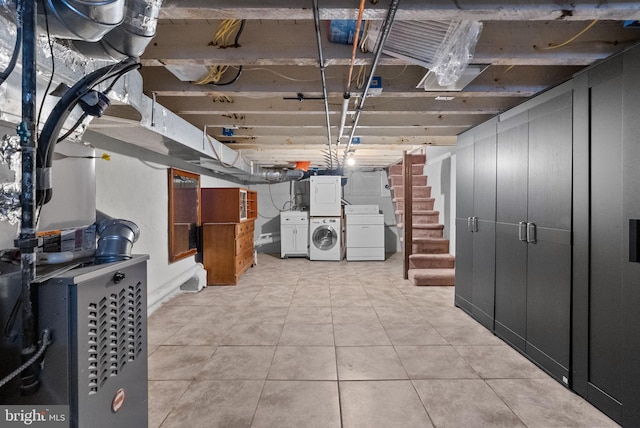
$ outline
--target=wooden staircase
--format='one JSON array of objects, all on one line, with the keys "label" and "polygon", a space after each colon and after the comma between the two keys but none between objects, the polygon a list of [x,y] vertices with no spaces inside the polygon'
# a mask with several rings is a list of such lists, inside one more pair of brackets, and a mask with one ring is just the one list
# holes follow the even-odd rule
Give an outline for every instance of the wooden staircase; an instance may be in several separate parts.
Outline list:
[{"label": "wooden staircase", "polygon": [[[416,154],[407,156],[411,163],[412,198],[411,203],[411,246],[404,246],[409,249],[407,278],[416,286],[455,286],[455,257],[449,253],[449,240],[444,238],[444,225],[439,223],[439,212],[434,209],[435,198],[431,197],[431,188],[428,184],[428,177],[422,174],[426,160],[425,154]],[[404,165],[400,163],[390,167],[388,176],[392,191],[398,228],[401,232],[401,239],[405,235],[404,228],[406,223],[404,217]]]}]

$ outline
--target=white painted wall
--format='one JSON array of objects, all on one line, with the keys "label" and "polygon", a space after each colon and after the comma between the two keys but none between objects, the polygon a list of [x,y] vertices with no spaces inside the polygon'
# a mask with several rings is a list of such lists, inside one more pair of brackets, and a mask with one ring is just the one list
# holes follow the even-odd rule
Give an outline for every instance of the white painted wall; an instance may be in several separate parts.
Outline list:
[{"label": "white painted wall", "polygon": [[[168,237],[168,202],[167,167],[111,152],[111,161],[97,161],[96,166],[96,205],[97,209],[113,217],[134,221],[140,227],[140,237],[133,247],[132,253],[149,255],[147,274],[148,282],[148,294],[151,311],[177,291],[182,282],[183,273],[192,269],[197,264],[194,256],[169,264]],[[201,187],[232,187],[237,185],[226,181],[201,175]]]},{"label": "white painted wall", "polygon": [[456,203],[455,160],[455,147],[445,146],[429,146],[427,149],[427,162],[424,168],[424,173],[428,178],[428,183],[432,188],[432,195],[435,199],[434,209],[440,212],[440,222],[445,225],[444,232],[444,237],[450,239],[450,253],[455,255],[455,207]]}]

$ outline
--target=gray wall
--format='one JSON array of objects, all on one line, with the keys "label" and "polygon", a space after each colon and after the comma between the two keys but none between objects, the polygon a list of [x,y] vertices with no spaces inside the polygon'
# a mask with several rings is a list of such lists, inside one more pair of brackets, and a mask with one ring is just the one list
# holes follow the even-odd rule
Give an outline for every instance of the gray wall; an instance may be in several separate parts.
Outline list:
[{"label": "gray wall", "polygon": [[[283,182],[268,184],[252,185],[251,188],[258,191],[258,218],[256,222],[256,240],[262,234],[271,234],[273,242],[260,246],[257,251],[268,253],[280,253],[279,235],[280,227],[279,215],[281,211],[291,210],[292,208],[308,210],[308,179],[298,182]],[[343,199],[352,204],[377,204],[384,215],[385,223],[385,247],[387,252],[396,252],[400,249],[394,211],[386,171],[382,170],[368,171],[352,170],[354,171],[346,171],[344,175],[347,179],[347,183],[343,188]]]}]

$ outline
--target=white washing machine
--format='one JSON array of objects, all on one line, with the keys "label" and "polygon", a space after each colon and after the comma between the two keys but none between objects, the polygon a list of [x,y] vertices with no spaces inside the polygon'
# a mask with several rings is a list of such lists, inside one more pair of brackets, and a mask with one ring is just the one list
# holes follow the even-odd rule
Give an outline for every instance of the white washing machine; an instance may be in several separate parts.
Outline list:
[{"label": "white washing machine", "polygon": [[341,236],[341,221],[340,217],[313,217],[310,219],[309,234],[309,256],[310,260],[336,261],[340,261],[342,253]]}]

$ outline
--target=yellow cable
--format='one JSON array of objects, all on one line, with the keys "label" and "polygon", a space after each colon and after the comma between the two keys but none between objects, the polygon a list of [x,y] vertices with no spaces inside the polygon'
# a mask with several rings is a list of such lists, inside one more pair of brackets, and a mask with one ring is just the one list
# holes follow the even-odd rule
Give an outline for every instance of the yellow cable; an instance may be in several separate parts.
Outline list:
[{"label": "yellow cable", "polygon": [[547,50],[559,48],[567,45],[572,42],[583,34],[595,25],[598,21],[597,19],[591,22],[587,27],[582,30],[577,34],[566,41],[562,43],[557,45],[553,45],[546,47],[542,48],[543,50]]},{"label": "yellow cable", "polygon": [[214,66],[209,68],[209,72],[201,79],[193,83],[197,85],[201,85],[219,82],[222,77],[229,67],[230,66]]},{"label": "yellow cable", "polygon": [[229,46],[229,38],[241,24],[241,19],[224,19],[219,28],[216,32],[213,39],[210,43],[210,45],[219,46],[225,48]]},{"label": "yellow cable", "polygon": [[361,89],[364,87],[365,83],[365,73],[366,67],[365,65],[361,65],[356,76],[356,89]]}]

